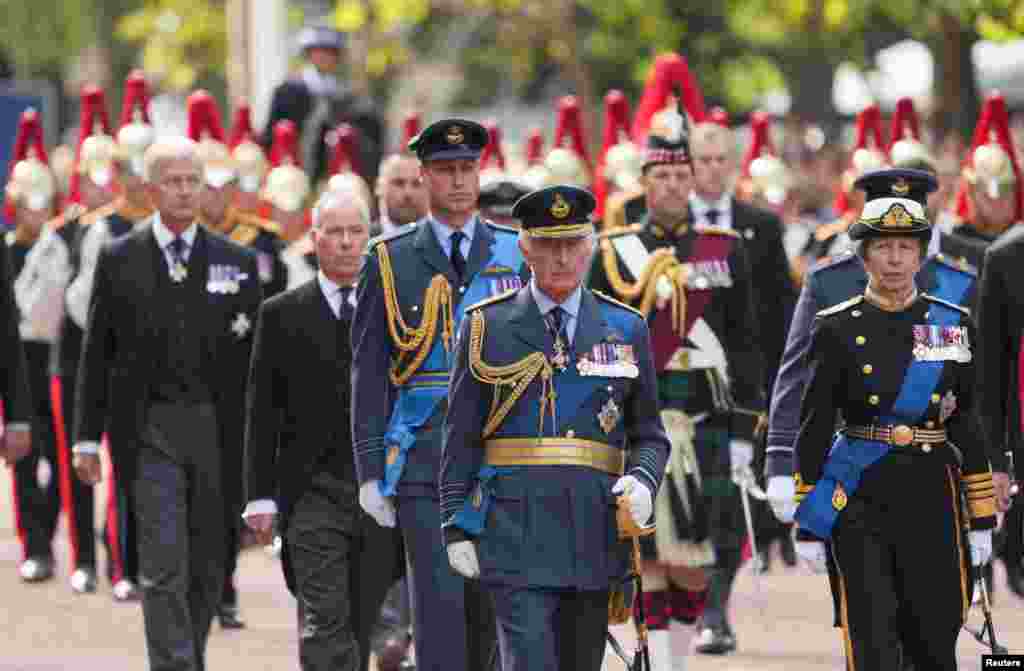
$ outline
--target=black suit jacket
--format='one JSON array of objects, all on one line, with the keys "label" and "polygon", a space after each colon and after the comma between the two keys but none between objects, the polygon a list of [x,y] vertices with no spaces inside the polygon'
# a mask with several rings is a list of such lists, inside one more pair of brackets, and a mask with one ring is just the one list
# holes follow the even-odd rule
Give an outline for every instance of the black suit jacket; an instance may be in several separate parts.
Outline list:
[{"label": "black suit jacket", "polygon": [[[162,264],[154,268],[156,240],[150,224],[145,224],[103,249],[98,260],[76,391],[76,442],[98,441],[107,427],[118,438],[111,441],[113,466],[119,478],[134,479],[137,452],[143,432],[155,361],[165,354],[165,347],[150,318],[161,306],[154,299],[158,272],[168,272]],[[241,505],[242,455],[245,386],[254,325],[261,297],[260,281],[255,257],[242,247],[200,226],[192,253],[198,255],[189,266],[189,273],[202,273],[205,279],[211,265],[236,266],[244,274],[237,293],[207,293],[202,317],[205,382],[214,395],[218,422],[225,501],[230,505]]]},{"label": "black suit jacket", "polygon": [[754,303],[760,329],[761,347],[765,360],[765,384],[769,393],[773,386],[784,348],[789,324],[796,301],[796,292],[782,240],[782,224],[778,215],[733,198],[732,203],[732,226],[745,239],[754,283]]},{"label": "black suit jacket", "polygon": [[0,402],[3,408],[3,423],[31,422],[31,414],[26,365],[23,348],[18,329],[19,319],[13,295],[12,284],[14,278],[6,244],[0,244]]},{"label": "black suit jacket", "polygon": [[286,526],[293,506],[310,485],[316,464],[326,449],[335,449],[350,466],[351,480],[355,483],[350,430],[350,370],[349,319],[336,320],[317,280],[313,280],[266,301],[262,305],[251,358],[246,420],[246,500],[271,499],[276,503],[282,524]]}]

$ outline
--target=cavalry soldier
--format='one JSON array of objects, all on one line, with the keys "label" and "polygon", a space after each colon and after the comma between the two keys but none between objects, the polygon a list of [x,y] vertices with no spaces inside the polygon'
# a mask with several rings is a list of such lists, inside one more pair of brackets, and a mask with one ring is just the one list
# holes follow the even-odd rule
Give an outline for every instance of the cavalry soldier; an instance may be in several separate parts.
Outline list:
[{"label": "cavalry soldier", "polygon": [[875,103],[863,108],[856,118],[856,128],[849,168],[843,173],[836,196],[834,208],[838,217],[833,222],[821,225],[816,228],[804,251],[809,266],[823,258],[837,255],[849,246],[849,239],[846,232],[860,213],[863,195],[854,186],[855,181],[864,174],[883,168],[888,164],[882,132],[880,109]]},{"label": "cavalry soldier", "polygon": [[[153,214],[144,187],[144,153],[155,139],[155,132],[150,122],[148,86],[143,71],[135,70],[126,78],[120,122],[114,154],[120,189],[120,194],[113,202],[84,214],[79,220],[81,228],[80,237],[74,247],[73,255],[77,260],[74,277],[68,287],[65,301],[68,315],[60,345],[62,366],[72,376],[76,373],[82,334],[86,327],[97,262],[103,245],[130,232],[136,224]],[[106,542],[109,558],[107,573],[113,587],[114,599],[120,601],[134,601],[140,597],[138,589],[138,559],[135,516],[130,489],[113,471],[106,480],[107,492]],[[70,434],[72,423],[74,377],[66,377],[65,398],[62,406],[65,416],[65,431]]]},{"label": "cavalry soldier", "polygon": [[479,578],[494,598],[504,671],[596,671],[602,667],[611,594],[629,571],[630,545],[619,540],[614,504],[616,495],[627,499],[633,525],[648,525],[670,447],[658,413],[657,385],[646,322],[636,310],[581,286],[596,246],[591,215],[597,202],[588,191],[568,186],[555,186],[532,192],[518,202],[513,214],[524,223],[518,243],[533,272],[529,285],[471,306],[459,331],[446,421],[440,484],[443,527],[451,567],[468,578]]},{"label": "cavalry soldier", "polygon": [[251,108],[246,102],[237,107],[228,145],[238,176],[238,192],[234,203],[237,209],[246,214],[258,215],[264,205],[259,194],[268,169],[267,160],[262,147],[257,143],[251,120]]},{"label": "cavalry soldier", "polygon": [[[61,506],[58,471],[59,463],[49,398],[49,365],[50,349],[59,331],[60,311],[31,289],[44,286],[32,281],[31,275],[22,276],[27,255],[55,210],[56,182],[48,167],[41,123],[37,110],[29,109],[21,115],[6,192],[5,215],[15,226],[6,236],[4,248],[0,252],[11,261],[11,275],[3,277],[3,283],[14,280],[14,296],[20,299],[20,315],[10,314],[11,323],[17,325],[27,365],[28,380],[25,389],[31,394],[31,428],[34,450],[16,462],[12,471],[16,529],[23,548],[23,559],[19,566],[20,578],[26,582],[39,582],[52,578],[54,565],[52,545]],[[39,476],[42,467],[46,475]]]},{"label": "cavalry soldier", "polygon": [[479,155],[487,140],[486,129],[472,121],[449,119],[433,123],[409,145],[422,162],[422,173],[430,193],[431,215],[372,240],[357,290],[357,306],[352,326],[353,446],[360,489],[360,505],[383,526],[399,525],[404,535],[414,607],[414,632],[417,665],[425,669],[485,669],[493,641],[493,619],[487,599],[476,585],[451,572],[442,546],[438,541],[438,477],[441,455],[441,426],[453,357],[455,335],[468,305],[521,284],[527,268],[516,244],[516,231],[485,222],[476,212],[479,184]]},{"label": "cavalry soldier", "polygon": [[90,220],[85,215],[88,210],[100,208],[111,201],[117,146],[112,136],[106,109],[104,91],[94,86],[84,86],[81,94],[79,143],[71,175],[69,201],[62,213],[47,223],[25,260],[18,301],[23,313],[30,314],[40,309],[45,310],[59,323],[57,340],[51,351],[55,370],[49,386],[57,448],[62,506],[66,514],[70,539],[71,559],[71,587],[75,593],[88,593],[96,590],[94,495],[93,487],[72,476],[70,447],[68,439],[73,422],[72,411],[78,360],[83,333],[72,317],[74,310],[66,293],[69,283],[76,276],[82,232]]},{"label": "cavalry soldier", "polygon": [[281,229],[281,236],[285,242],[290,243],[298,239],[308,230],[309,212],[304,205],[312,190],[310,178],[303,170],[298,151],[298,137],[295,125],[290,120],[282,120],[275,125],[273,142],[268,157],[271,168],[265,179],[262,195],[268,206],[261,214],[279,225]]},{"label": "cavalry soldier", "polygon": [[[659,378],[659,400],[666,409],[674,451],[669,471],[671,484],[659,494],[659,512],[672,508],[672,499],[686,501],[692,520],[658,520],[660,530],[673,532],[658,544],[658,553],[646,552],[645,579],[648,618],[652,627],[652,653],[669,656],[667,636],[661,634],[673,618],[689,625],[702,610],[699,567],[711,567],[708,596],[712,608],[702,620],[700,643],[710,652],[721,654],[735,650],[735,637],[726,618],[726,605],[736,572],[740,569],[745,523],[740,491],[732,481],[733,472],[749,472],[755,431],[762,411],[762,365],[752,304],[752,281],[743,239],[733,231],[692,223],[687,201],[693,182],[688,145],[681,116],[664,115],[665,131],[656,126],[649,137],[643,166],[647,214],[641,223],[605,235],[591,271],[591,286],[637,306],[650,322],[655,370]],[[672,657],[685,653],[687,630],[673,637]],[[703,480],[703,493],[698,495],[692,485]],[[710,538],[712,549],[702,543]]]},{"label": "cavalry soldier", "polygon": [[[991,469],[1006,472],[1005,456],[986,450],[975,415],[973,345],[976,333],[965,308],[920,292],[915,282],[932,230],[925,214],[925,198],[937,185],[930,174],[911,170],[888,170],[861,177],[855,185],[868,193],[863,213],[849,231],[870,279],[863,294],[819,312],[809,352],[810,375],[801,413],[802,427],[797,442],[798,555],[821,569],[827,557],[823,541],[831,541],[848,669],[900,669],[902,659],[921,669],[956,669],[956,639],[970,605],[969,561],[978,567],[988,562],[996,510]],[[836,416],[841,413],[845,424],[836,434]]]}]

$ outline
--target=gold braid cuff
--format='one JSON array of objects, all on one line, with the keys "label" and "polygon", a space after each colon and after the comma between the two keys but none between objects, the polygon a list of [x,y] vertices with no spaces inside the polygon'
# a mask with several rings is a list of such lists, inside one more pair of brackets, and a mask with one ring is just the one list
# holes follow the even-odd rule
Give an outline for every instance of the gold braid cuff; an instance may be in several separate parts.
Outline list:
[{"label": "gold braid cuff", "polygon": [[[471,320],[469,362],[470,370],[475,379],[484,384],[495,387],[488,418],[482,432],[482,437],[486,439],[494,432],[535,378],[540,375],[543,382],[539,400],[540,406],[540,423],[538,435],[542,435],[545,416],[549,410],[554,421],[556,393],[552,384],[553,370],[544,352],[534,352],[516,362],[502,366],[492,366],[482,360],[482,345],[485,332],[485,318],[480,310],[473,310]],[[501,400],[506,388],[510,391],[505,399]]]},{"label": "gold braid cuff", "polygon": [[[454,322],[452,310],[452,292],[450,284],[444,276],[439,274],[434,276],[424,295],[424,308],[419,325],[413,329],[404,322],[398,302],[392,267],[386,245],[380,244],[377,248],[389,331],[393,342],[399,353],[393,362],[390,372],[391,381],[396,386],[402,386],[416,373],[432,348],[440,318],[442,342],[446,350],[450,353],[454,334]],[[402,362],[411,355],[411,360]]]},{"label": "gold braid cuff", "polygon": [[647,318],[657,302],[657,288],[659,279],[665,276],[672,288],[671,304],[672,316],[672,323],[677,334],[685,334],[686,298],[685,290],[689,275],[690,265],[679,262],[672,248],[660,248],[651,254],[640,278],[634,284],[627,281],[619,271],[617,254],[610,240],[604,238],[601,242],[603,263],[609,283],[621,300],[631,304],[640,297],[639,311]]}]

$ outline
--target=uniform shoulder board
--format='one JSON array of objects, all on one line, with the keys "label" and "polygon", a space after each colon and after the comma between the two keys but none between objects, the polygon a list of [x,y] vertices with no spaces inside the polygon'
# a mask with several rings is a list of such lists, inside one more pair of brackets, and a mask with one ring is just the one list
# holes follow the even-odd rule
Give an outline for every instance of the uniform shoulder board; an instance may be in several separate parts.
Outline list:
[{"label": "uniform shoulder board", "polygon": [[514,296],[519,290],[515,288],[510,288],[510,289],[475,303],[466,308],[466,313],[506,300]]},{"label": "uniform shoulder board", "polygon": [[229,237],[232,241],[244,246],[249,246],[259,236],[260,229],[247,223],[238,223],[231,232]]},{"label": "uniform shoulder board", "polygon": [[741,237],[739,233],[733,229],[716,226],[711,226],[699,224],[693,229],[698,233],[702,234],[719,235],[737,238]]},{"label": "uniform shoulder board", "polygon": [[484,222],[487,226],[496,231],[518,235],[520,231],[514,227],[498,224],[488,219],[485,219]]},{"label": "uniform shoulder board", "polygon": [[816,317],[823,317],[841,313],[847,309],[859,304],[864,300],[863,295],[858,295],[854,297],[833,306],[821,310],[817,313]]},{"label": "uniform shoulder board", "polygon": [[117,209],[113,202],[108,204],[84,213],[80,217],[80,224],[84,226],[90,225],[115,213]]},{"label": "uniform shoulder board", "polygon": [[609,296],[608,295],[596,290],[592,290],[592,293],[598,298],[617,307],[624,309],[636,315],[642,319],[645,319],[644,314],[637,309],[616,299]]},{"label": "uniform shoulder board", "polygon": [[367,247],[372,250],[381,243],[384,243],[408,235],[416,230],[417,223],[413,222],[377,236],[370,240]]},{"label": "uniform shoulder board", "polygon": [[599,237],[602,239],[611,239],[627,235],[638,234],[642,231],[644,227],[643,224],[638,223],[624,226],[621,226],[606,230],[600,232]]},{"label": "uniform shoulder board", "polygon": [[847,250],[835,255],[823,257],[816,262],[811,268],[810,272],[815,272],[840,265],[854,260],[857,256],[851,251]]},{"label": "uniform shoulder board", "polygon": [[928,301],[942,305],[946,307],[960,312],[965,315],[970,315],[970,309],[966,307],[952,303],[928,294],[922,294],[922,297]]},{"label": "uniform shoulder board", "polygon": [[978,277],[978,269],[973,265],[964,257],[954,259],[943,253],[939,253],[934,256],[935,261],[947,267],[967,274],[973,277]]}]

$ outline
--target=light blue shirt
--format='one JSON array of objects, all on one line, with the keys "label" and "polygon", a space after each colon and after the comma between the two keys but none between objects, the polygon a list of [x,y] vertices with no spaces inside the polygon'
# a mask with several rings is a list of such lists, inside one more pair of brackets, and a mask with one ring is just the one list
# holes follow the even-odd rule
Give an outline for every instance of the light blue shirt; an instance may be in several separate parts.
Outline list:
[{"label": "light blue shirt", "polygon": [[532,295],[542,315],[546,319],[549,312],[557,306],[562,308],[564,312],[563,319],[563,325],[569,345],[573,342],[582,298],[582,288],[578,287],[563,303],[556,303],[538,288],[535,281],[531,279],[529,286]]},{"label": "light blue shirt", "polygon": [[[168,267],[173,267],[175,260],[169,247],[177,235],[162,223],[159,212],[156,212],[152,218],[152,228],[155,239],[159,247],[163,253],[167,261]],[[187,245],[183,253],[181,261],[187,263],[195,243],[198,227],[197,223],[192,223],[186,230],[181,233],[181,237]]]},{"label": "light blue shirt", "polygon": [[[441,246],[445,256],[450,259],[452,246],[451,237],[457,230],[433,217],[429,217],[429,221],[436,237]],[[464,260],[468,260],[477,221],[477,215],[473,215],[467,222],[461,230],[465,236],[460,244],[460,251]]]}]

